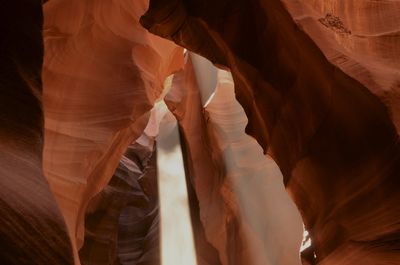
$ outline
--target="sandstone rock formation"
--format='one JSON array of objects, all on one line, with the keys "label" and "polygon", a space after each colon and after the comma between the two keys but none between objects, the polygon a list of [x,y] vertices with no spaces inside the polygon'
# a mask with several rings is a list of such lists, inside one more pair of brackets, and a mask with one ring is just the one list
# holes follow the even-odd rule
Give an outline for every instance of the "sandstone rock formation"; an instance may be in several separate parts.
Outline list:
[{"label": "sandstone rock formation", "polygon": [[[285,193],[284,184],[300,213],[312,245],[302,253],[303,264],[339,265],[383,265],[400,264],[400,195],[398,191],[400,168],[400,2],[395,0],[325,0],[149,0],[54,0],[48,1],[22,0],[2,2],[0,21],[0,87],[0,247],[0,264],[125,264],[161,264],[157,172],[155,144],[160,116],[155,115],[154,103],[163,98],[179,125],[197,262],[202,265],[300,264],[298,249],[301,238],[301,224],[297,211]],[[192,53],[184,61],[184,48]],[[201,59],[196,54],[206,57],[211,63]]]},{"label": "sandstone rock formation", "polygon": [[42,170],[43,130],[43,113],[41,105],[42,92],[41,71],[43,56],[43,42],[41,37],[42,19],[41,3],[37,1],[6,1],[1,4],[0,13],[0,129],[0,257],[0,264],[16,265],[23,264],[58,264],[73,265],[70,244],[64,221],[51,192]]},{"label": "sandstone rock formation", "polygon": [[209,134],[206,125],[206,119],[203,113],[203,107],[201,101],[201,95],[199,90],[191,61],[187,56],[187,62],[184,69],[174,75],[172,86],[170,93],[166,95],[165,102],[178,121],[181,133],[181,140],[185,157],[185,163],[186,173],[189,177],[189,183],[193,190],[188,192],[191,197],[192,220],[196,245],[201,247],[197,247],[197,252],[204,253],[203,258],[206,264],[227,264],[228,259],[236,259],[237,255],[240,255],[240,251],[236,246],[236,240],[239,236],[237,229],[237,217],[233,214],[232,209],[227,203],[223,196],[223,190],[225,175],[223,162],[220,152],[215,148],[215,141],[212,134]]},{"label": "sandstone rock formation", "polygon": [[[200,90],[195,76],[201,76],[203,72],[216,77],[217,69],[197,56],[192,56],[194,68],[189,57],[184,70],[175,74],[172,89],[166,97],[166,102],[179,121],[185,145],[188,171],[199,203],[199,214],[208,240],[218,251],[222,264],[300,264],[299,255],[299,247],[302,237],[300,216],[284,190],[282,175],[272,160],[265,158],[257,143],[243,132],[247,121],[243,110],[234,98],[233,84],[227,73],[219,77],[218,87],[215,77],[214,82],[200,83]],[[204,113],[201,101],[207,104]],[[269,218],[273,219],[271,226],[267,225]],[[218,264],[215,261],[207,264]],[[212,85],[214,89],[207,87]],[[258,209],[258,205],[264,210]]]},{"label": "sandstone rock formation", "polygon": [[276,164],[268,155],[264,157],[262,149],[253,138],[245,134],[245,127],[247,123],[247,119],[241,105],[235,100],[234,85],[230,73],[219,69],[217,87],[214,95],[205,109],[209,119],[209,123],[213,130],[223,155],[226,168],[227,178],[230,183],[233,194],[237,201],[237,214],[240,218],[244,236],[243,245],[247,245],[249,261],[240,264],[300,264],[299,250],[303,235],[303,229],[300,215],[294,204],[290,199],[283,184],[283,176]]},{"label": "sandstone rock formation", "polygon": [[178,69],[182,63],[182,48],[148,33],[138,24],[139,16],[146,11],[146,1],[73,1],[53,0],[44,4],[44,33],[45,51],[43,71],[45,122],[46,131],[45,136],[44,165],[45,174],[63,214],[76,250],[82,246],[84,230],[83,225],[86,208],[91,198],[101,191],[111,178],[120,158],[129,144],[140,136],[148,120],[147,114],[150,110],[154,101],[161,92],[164,79],[173,71]]},{"label": "sandstone rock formation", "polygon": [[[317,261],[323,264],[383,264],[398,263],[400,258],[396,250],[399,237],[399,195],[397,188],[400,169],[400,151],[394,102],[398,96],[398,71],[391,63],[379,62],[385,64],[385,68],[373,64],[368,70],[356,57],[345,60],[335,60],[343,49],[341,42],[335,42],[333,37],[343,33],[328,29],[319,19],[300,16],[307,13],[307,4],[300,1],[219,1],[215,2],[178,0],[174,1],[152,0],[149,11],[141,18],[142,24],[152,32],[172,40],[190,50],[203,55],[217,65],[230,68],[234,79],[236,96],[244,108],[249,119],[247,130],[276,161],[283,173],[287,185],[302,214],[303,219],[312,239]],[[364,80],[380,72],[384,72],[388,86]],[[396,1],[384,2],[381,9],[393,8],[397,10]],[[306,21],[317,30],[312,31],[305,25]],[[350,10],[344,5],[335,7],[344,10]],[[395,30],[394,39],[399,37]]]}]

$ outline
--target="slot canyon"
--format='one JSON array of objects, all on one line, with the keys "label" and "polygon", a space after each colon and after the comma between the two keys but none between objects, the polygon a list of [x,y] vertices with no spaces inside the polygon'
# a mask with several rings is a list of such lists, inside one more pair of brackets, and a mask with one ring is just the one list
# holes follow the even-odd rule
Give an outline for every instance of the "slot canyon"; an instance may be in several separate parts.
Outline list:
[{"label": "slot canyon", "polygon": [[400,265],[400,0],[42,0],[3,0],[0,9],[0,196],[0,265]]}]

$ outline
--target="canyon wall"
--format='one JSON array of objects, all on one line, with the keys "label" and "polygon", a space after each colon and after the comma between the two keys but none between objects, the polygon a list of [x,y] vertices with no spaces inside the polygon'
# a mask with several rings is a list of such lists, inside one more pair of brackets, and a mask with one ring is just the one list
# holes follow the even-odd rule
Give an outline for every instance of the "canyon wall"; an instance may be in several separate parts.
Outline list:
[{"label": "canyon wall", "polygon": [[57,264],[73,265],[71,246],[64,220],[58,208],[42,170],[42,156],[44,136],[42,102],[42,89],[41,70],[43,59],[43,42],[41,34],[43,19],[41,1],[4,1],[0,9],[0,158],[0,263],[9,265],[32,264]]},{"label": "canyon wall", "polygon": [[[314,0],[149,0],[88,1],[68,0],[4,2],[0,12],[1,95],[0,100],[0,239],[2,264],[159,264],[158,219],[154,149],[142,135],[149,120],[154,103],[166,94],[164,80],[174,72],[170,91],[164,100],[179,122],[198,263],[203,265],[292,264],[299,262],[295,249],[299,245],[301,227],[282,218],[290,211],[298,222],[298,215],[285,196],[283,183],[297,206],[312,242],[310,248],[303,252],[303,263],[329,265],[386,265],[400,263],[400,195],[398,191],[400,170],[400,2],[391,0],[374,1]],[[215,72],[197,71],[190,60],[184,61],[183,48],[203,56],[222,69],[231,71],[232,81],[220,76],[218,85],[229,89],[209,89],[216,77]],[[270,197],[275,191],[291,210],[274,216]],[[281,220],[276,228],[276,245],[268,232],[275,226],[267,220]],[[242,181],[248,172],[260,178],[254,182]],[[240,130],[240,137],[232,140],[229,135],[236,135],[235,129]],[[255,157],[245,157],[249,149]],[[266,190],[266,196],[256,189]]]},{"label": "canyon wall", "polygon": [[[364,57],[365,62],[357,61],[358,57],[348,50],[344,56],[339,53],[345,49],[339,34],[351,34],[353,25],[340,23],[340,4],[334,14],[318,14],[314,3],[314,17],[306,15],[311,4],[299,1],[211,1],[181,0],[172,1],[152,0],[148,11],[141,19],[141,23],[153,33],[172,40],[186,48],[207,58],[220,67],[230,69],[234,79],[236,96],[250,120],[245,131],[256,138],[266,153],[271,155],[282,171],[288,189],[301,212],[305,225],[311,236],[316,259],[309,262],[324,264],[387,264],[398,263],[400,258],[397,251],[400,236],[398,220],[400,195],[397,191],[400,171],[400,148],[398,138],[398,124],[395,101],[398,96],[398,70],[395,66],[399,59],[393,56],[392,48],[385,51],[386,44],[379,49],[390,61],[382,59],[377,63]],[[384,1],[374,3],[383,7],[377,11],[383,16],[391,8],[397,10],[396,1]],[[348,5],[342,4],[346,11],[352,10]],[[395,27],[393,39],[399,38]],[[395,45],[396,41],[390,40],[387,45]],[[350,20],[351,13],[345,19]]]},{"label": "canyon wall", "polygon": [[130,143],[141,135],[147,123],[150,109],[162,90],[164,79],[174,71],[181,67],[183,49],[170,42],[148,33],[138,24],[139,16],[146,11],[147,1],[75,1],[53,0],[44,3],[44,26],[43,30],[45,47],[43,74],[45,125],[44,171],[66,221],[75,251],[75,263],[79,264],[77,250],[83,245],[85,212],[89,201],[108,184],[121,157]]}]

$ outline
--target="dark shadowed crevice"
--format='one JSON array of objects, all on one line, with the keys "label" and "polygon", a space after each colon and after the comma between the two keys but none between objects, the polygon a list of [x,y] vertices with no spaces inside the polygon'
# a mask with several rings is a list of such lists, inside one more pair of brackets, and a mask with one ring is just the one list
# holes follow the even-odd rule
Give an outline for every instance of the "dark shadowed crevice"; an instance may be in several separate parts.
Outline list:
[{"label": "dark shadowed crevice", "polygon": [[20,1],[2,1],[0,11],[0,158],[0,264],[15,265],[36,265],[49,264],[72,265],[73,259],[70,241],[65,224],[42,170],[43,134],[43,116],[41,99],[42,91],[41,73],[43,60],[43,47],[42,30],[43,18],[41,0],[22,0]]},{"label": "dark shadowed crevice", "polygon": [[154,147],[143,146],[135,142],[129,146],[108,185],[90,201],[85,220],[85,242],[79,253],[83,265],[117,264],[124,265],[159,265],[159,252],[158,202],[156,172],[156,155]]}]

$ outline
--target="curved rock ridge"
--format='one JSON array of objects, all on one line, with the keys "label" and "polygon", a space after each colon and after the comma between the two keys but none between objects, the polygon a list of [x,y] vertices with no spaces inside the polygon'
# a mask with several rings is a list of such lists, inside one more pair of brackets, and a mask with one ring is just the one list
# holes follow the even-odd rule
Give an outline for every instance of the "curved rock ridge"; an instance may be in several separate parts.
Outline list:
[{"label": "curved rock ridge", "polygon": [[224,159],[228,179],[231,184],[233,193],[236,198],[238,210],[245,236],[244,244],[251,260],[245,264],[256,264],[261,265],[274,264],[291,265],[300,264],[299,250],[303,235],[302,219],[296,207],[289,197],[284,187],[282,174],[276,164],[270,156],[264,156],[262,149],[255,139],[244,133],[247,120],[244,110],[236,100],[234,92],[234,85],[231,74],[223,70],[218,70],[218,81],[215,93],[205,109],[209,124],[213,129]]},{"label": "curved rock ridge", "polygon": [[[152,108],[155,102],[163,98],[179,123],[197,260],[198,265],[300,264],[299,249],[302,228],[299,215],[286,194],[285,186],[298,208],[313,245],[303,254],[304,264],[337,265],[400,265],[400,138],[400,2],[396,0],[325,0],[149,0],[90,0],[57,0],[47,1],[4,1],[0,10],[0,194],[0,264],[90,264],[159,265],[160,261],[160,234],[154,141],[166,109]],[[204,57],[223,70],[218,70],[208,62],[193,54],[184,60],[183,47]]]},{"label": "curved rock ridge", "polygon": [[174,74],[170,91],[165,98],[165,103],[176,118],[180,129],[182,150],[184,157],[185,170],[188,189],[192,225],[197,256],[197,261],[199,265],[207,264],[211,265],[226,264],[228,259],[235,259],[235,255],[240,255],[239,249],[235,249],[235,238],[238,236],[234,226],[237,218],[233,215],[232,211],[223,198],[222,189],[224,182],[224,167],[221,155],[215,147],[215,142],[208,134],[199,91],[191,59],[187,55],[184,69]]},{"label": "curved rock ridge", "polygon": [[[398,81],[393,62],[399,61],[395,56],[389,64],[385,58],[376,63],[368,62],[368,67],[354,55],[354,59],[340,63],[343,56],[334,56],[347,53],[340,42],[330,42],[339,33],[326,27],[318,20],[327,18],[325,13],[306,20],[316,27],[315,32],[324,34],[311,34],[296,12],[307,14],[305,2],[272,0],[265,1],[245,0],[225,1],[176,0],[172,1],[152,0],[148,11],[141,19],[141,23],[153,33],[172,40],[190,50],[202,55],[218,66],[230,68],[234,79],[236,96],[246,112],[249,122],[246,129],[274,159],[283,173],[284,180],[302,215],[305,225],[311,236],[317,260],[320,264],[391,264],[399,262],[400,256],[396,250],[400,235],[399,212],[400,196],[395,187],[399,186],[400,162],[400,150],[398,132],[399,122],[396,117]],[[344,20],[338,12],[332,12],[352,34],[356,31],[348,20]],[[389,1],[358,1],[383,6]],[[385,82],[378,82],[380,71],[386,75]]]},{"label": "curved rock ridge", "polygon": [[0,167],[0,264],[15,265],[29,264],[34,265],[52,264],[69,265],[73,264],[72,250],[65,223],[50,190],[42,169],[43,133],[42,88],[41,71],[43,59],[43,42],[41,34],[43,18],[41,1],[23,1],[6,1],[1,3],[0,16]]},{"label": "curved rock ridge", "polygon": [[[203,72],[212,76],[217,74],[217,69],[200,57],[191,55],[187,59],[184,70],[175,74],[171,90],[165,100],[168,106],[177,118],[181,129],[185,152],[187,173],[193,186],[196,203],[192,203],[192,208],[198,207],[201,224],[194,224],[195,228],[204,229],[206,238],[218,251],[222,264],[300,264],[299,250],[302,237],[302,224],[300,216],[285,190],[281,173],[272,159],[264,156],[261,148],[255,140],[245,134],[244,130],[247,120],[245,113],[235,99],[233,82],[227,73],[220,74],[217,89],[215,89],[217,81],[197,84],[196,74]],[[208,254],[208,264],[217,264],[215,258]],[[204,112],[200,98],[207,104]],[[275,207],[279,200],[279,210]],[[247,184],[250,177],[253,181]],[[204,92],[208,96],[200,95]],[[194,68],[191,64],[194,59]]]},{"label": "curved rock ridge", "polygon": [[[107,185],[126,147],[140,136],[148,121],[148,113],[161,92],[164,79],[183,65],[183,49],[170,42],[148,33],[138,24],[139,16],[146,11],[147,1],[78,1],[53,0],[44,3],[44,30],[45,52],[43,69],[45,124],[44,172],[63,214],[76,250],[82,246],[84,231],[83,224],[88,201]],[[77,253],[74,261],[79,264]]]}]

